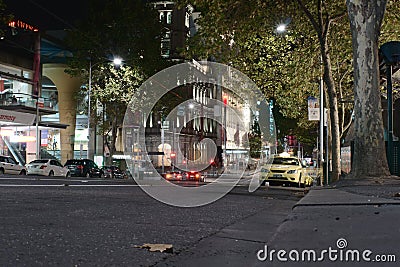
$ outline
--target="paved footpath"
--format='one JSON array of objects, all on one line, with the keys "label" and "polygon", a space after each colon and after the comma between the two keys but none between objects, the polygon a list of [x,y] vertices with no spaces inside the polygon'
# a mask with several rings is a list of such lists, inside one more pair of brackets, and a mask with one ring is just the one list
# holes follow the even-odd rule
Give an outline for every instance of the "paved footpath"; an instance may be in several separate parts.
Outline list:
[{"label": "paved footpath", "polygon": [[342,180],[331,186],[312,188],[309,193],[296,204],[288,218],[278,229],[274,235],[259,254],[259,259],[252,266],[400,266],[400,177],[393,177],[389,179],[374,179]]},{"label": "paved footpath", "polygon": [[[221,229],[215,233],[209,236],[204,238],[190,248],[179,252],[179,254],[166,258],[153,266],[159,267],[163,266],[180,267],[201,267],[205,266],[214,267],[235,267],[250,266],[257,258],[256,252],[261,249],[275,233],[280,224],[284,221],[291,212],[293,206],[304,193],[303,191],[295,191],[288,189],[269,189],[264,187],[251,194],[257,198],[261,197],[266,199],[264,208],[260,209],[256,212],[241,220]],[[280,193],[284,191],[291,192],[286,197]],[[243,192],[237,192],[234,190],[231,194],[243,194]],[[243,206],[243,210],[249,207]],[[241,203],[236,204],[241,205]]]},{"label": "paved footpath", "polygon": [[386,180],[378,179],[343,180],[333,185],[324,187],[314,187],[298,202],[281,202],[280,212],[268,213],[268,210],[261,210],[256,214],[224,229],[215,235],[203,239],[194,247],[164,261],[160,262],[155,266],[400,266],[400,177]]}]

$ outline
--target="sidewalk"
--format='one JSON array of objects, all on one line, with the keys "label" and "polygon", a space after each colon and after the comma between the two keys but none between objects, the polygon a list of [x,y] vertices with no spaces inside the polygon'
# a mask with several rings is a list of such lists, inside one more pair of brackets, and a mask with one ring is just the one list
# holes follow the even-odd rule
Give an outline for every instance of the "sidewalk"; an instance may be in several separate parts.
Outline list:
[{"label": "sidewalk", "polygon": [[[193,267],[202,266],[217,267],[226,266],[232,267],[263,266],[400,266],[400,177],[388,180],[372,179],[348,180],[342,180],[332,185],[323,187],[312,187],[308,193],[298,201],[292,200],[268,199],[266,208],[236,223],[221,230],[217,233],[203,239],[192,248],[155,265],[159,267],[170,266],[178,267],[189,266]],[[260,188],[257,192],[257,198],[266,193],[267,188]],[[376,256],[391,262],[375,262]],[[284,250],[285,254],[280,254],[280,258],[288,260],[283,262],[278,256],[280,250]]]},{"label": "sidewalk", "polygon": [[[267,258],[263,261],[259,261],[253,266],[400,266],[400,177],[394,177],[390,179],[372,179],[342,180],[330,186],[322,187],[315,187],[293,207],[293,211],[285,222],[281,224],[264,249],[268,253],[260,252],[261,259]],[[278,251],[284,249],[279,260],[276,252],[271,255],[272,250]]]}]

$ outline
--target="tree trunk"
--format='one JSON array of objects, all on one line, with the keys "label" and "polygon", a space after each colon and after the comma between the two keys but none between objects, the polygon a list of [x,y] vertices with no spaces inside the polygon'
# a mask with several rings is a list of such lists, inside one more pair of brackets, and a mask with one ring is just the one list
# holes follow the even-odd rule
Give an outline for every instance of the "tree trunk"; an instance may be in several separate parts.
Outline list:
[{"label": "tree trunk", "polygon": [[[331,61],[330,59],[328,47],[326,40],[321,42],[321,51],[324,68],[324,80],[326,84],[327,88],[328,98],[329,103],[330,125],[330,137],[331,145],[330,150],[332,157],[332,166],[331,181],[333,182],[338,180],[341,173],[340,158],[340,141],[339,118],[337,96],[335,85],[332,73]],[[326,157],[327,161],[329,159],[328,154]]]},{"label": "tree trunk", "polygon": [[112,156],[115,154],[116,150],[116,146],[117,132],[118,128],[117,121],[117,116],[114,116],[113,120],[112,118],[112,129],[111,133],[112,133],[111,139],[110,150],[110,157],[112,163]]},{"label": "tree trunk", "polygon": [[354,153],[352,166],[350,177],[357,178],[390,176],[385,150],[383,124],[382,120],[381,101],[379,89],[379,72],[378,41],[381,25],[386,6],[386,0],[346,0],[352,35],[354,74],[354,108],[355,112],[354,129]]},{"label": "tree trunk", "polygon": [[[331,181],[337,181],[341,173],[340,158],[340,139],[339,120],[337,96],[335,85],[332,73],[332,68],[329,53],[329,46],[327,40],[331,22],[331,19],[324,17],[323,6],[323,1],[321,0],[317,1],[317,7],[318,13],[317,17],[314,17],[310,10],[306,6],[302,0],[296,0],[299,5],[312,24],[314,29],[317,33],[321,51],[322,61],[324,68],[324,81],[326,85],[328,96],[331,130],[329,140],[327,141],[331,148],[330,151],[332,157],[331,168],[332,166]],[[329,160],[329,155],[326,155],[326,160]]]}]

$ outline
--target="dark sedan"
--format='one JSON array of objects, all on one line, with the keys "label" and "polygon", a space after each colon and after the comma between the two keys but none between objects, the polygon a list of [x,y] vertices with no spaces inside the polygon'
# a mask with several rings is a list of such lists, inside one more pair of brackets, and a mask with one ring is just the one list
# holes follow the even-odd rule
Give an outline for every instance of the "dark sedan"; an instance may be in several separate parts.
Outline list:
[{"label": "dark sedan", "polygon": [[72,176],[85,177],[89,178],[90,177],[103,177],[104,173],[103,172],[97,165],[93,160],[87,159],[70,159],[72,160],[67,160],[67,161],[64,166],[64,167],[68,168],[71,175]]},{"label": "dark sedan", "polygon": [[125,173],[116,166],[103,166],[102,169],[105,178],[120,179],[126,179],[127,177]]}]

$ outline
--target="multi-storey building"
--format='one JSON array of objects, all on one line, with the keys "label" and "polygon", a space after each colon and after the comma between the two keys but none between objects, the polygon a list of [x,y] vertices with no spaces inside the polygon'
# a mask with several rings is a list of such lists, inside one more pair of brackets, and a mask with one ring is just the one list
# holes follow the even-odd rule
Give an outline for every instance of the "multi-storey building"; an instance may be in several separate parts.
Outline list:
[{"label": "multi-storey building", "polygon": [[[47,157],[54,156],[64,162],[69,158],[78,157],[86,157],[88,148],[88,134],[87,116],[76,111],[79,104],[76,96],[83,82],[77,77],[71,77],[65,73],[67,57],[74,56],[64,46],[62,37],[64,29],[42,31],[28,22],[18,20],[8,27],[0,43],[0,90],[2,119],[13,115],[13,122],[1,121],[2,139],[0,146],[4,153],[9,153],[8,147],[14,147],[15,154],[22,163],[41,156]],[[188,6],[183,9],[178,9],[173,2],[150,2],[160,13],[160,18],[165,26],[164,37],[161,42],[162,52],[160,56],[173,60],[183,60],[179,52],[184,46],[186,38],[189,36],[192,7]],[[97,144],[95,154],[103,156],[104,144]],[[118,149],[122,152],[122,142],[118,142]],[[62,26],[68,28],[65,22]],[[9,146],[4,142],[12,143]],[[36,126],[36,116],[38,122]],[[99,141],[103,137],[98,137]],[[48,16],[46,20],[49,23]]]}]

